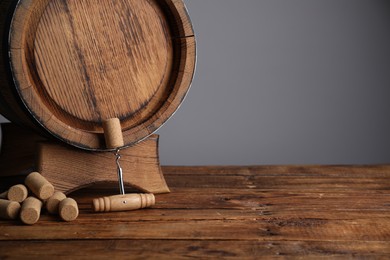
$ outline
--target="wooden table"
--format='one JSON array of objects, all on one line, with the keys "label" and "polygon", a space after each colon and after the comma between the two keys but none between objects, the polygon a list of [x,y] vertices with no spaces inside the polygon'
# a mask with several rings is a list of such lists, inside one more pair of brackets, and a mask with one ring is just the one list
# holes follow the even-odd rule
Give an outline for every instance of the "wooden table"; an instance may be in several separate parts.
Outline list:
[{"label": "wooden table", "polygon": [[79,218],[73,222],[66,223],[44,212],[39,222],[32,226],[26,226],[17,221],[0,221],[0,259],[11,257],[46,257],[82,259],[135,258],[185,258],[198,257],[233,258],[288,257],[375,258],[390,258],[390,166],[260,166],[256,167],[163,167],[164,174],[172,193],[156,195],[157,204],[152,208],[130,212],[110,213],[93,213],[90,208],[91,198],[118,192],[116,186],[85,189],[70,195],[78,201],[81,210]]}]

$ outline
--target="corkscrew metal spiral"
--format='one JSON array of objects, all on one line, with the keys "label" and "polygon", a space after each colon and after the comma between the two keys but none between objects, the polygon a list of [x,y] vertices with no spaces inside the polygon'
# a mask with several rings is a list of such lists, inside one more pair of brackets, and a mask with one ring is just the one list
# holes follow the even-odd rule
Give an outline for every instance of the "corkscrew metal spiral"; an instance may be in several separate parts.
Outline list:
[{"label": "corkscrew metal spiral", "polygon": [[119,186],[120,194],[124,195],[125,193],[124,189],[123,176],[123,170],[121,166],[119,161],[121,157],[120,152],[119,154],[120,150],[118,147],[115,152],[116,159],[117,171]]}]

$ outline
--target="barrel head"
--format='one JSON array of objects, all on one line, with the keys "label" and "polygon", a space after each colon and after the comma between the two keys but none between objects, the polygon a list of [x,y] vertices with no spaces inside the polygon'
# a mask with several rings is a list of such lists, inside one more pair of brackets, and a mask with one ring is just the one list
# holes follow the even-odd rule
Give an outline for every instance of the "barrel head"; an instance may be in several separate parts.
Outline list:
[{"label": "barrel head", "polygon": [[102,122],[110,118],[120,118],[125,146],[133,145],[153,133],[171,117],[181,104],[190,86],[194,72],[196,55],[194,33],[182,0],[121,0],[111,1],[89,0],[43,0],[25,1],[21,0],[16,9],[12,20],[10,34],[10,65],[17,92],[31,119],[56,138],[80,148],[91,150],[107,150],[104,141]]}]

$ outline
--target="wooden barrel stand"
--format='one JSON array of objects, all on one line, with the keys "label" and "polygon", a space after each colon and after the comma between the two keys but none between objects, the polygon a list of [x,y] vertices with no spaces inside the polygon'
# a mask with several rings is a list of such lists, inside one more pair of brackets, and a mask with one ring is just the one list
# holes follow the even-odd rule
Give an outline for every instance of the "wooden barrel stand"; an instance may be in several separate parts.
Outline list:
[{"label": "wooden barrel stand", "polygon": [[[113,184],[118,182],[116,170],[115,155],[111,152],[91,152],[64,145],[55,141],[50,141],[31,132],[23,129],[12,124],[2,124],[2,144],[0,156],[0,176],[5,177],[23,175],[27,174],[32,171],[38,171],[50,181],[54,186],[56,190],[61,191],[67,194],[71,192],[94,184],[103,183],[111,183]],[[130,147],[120,151],[121,156],[120,163],[123,170],[123,176],[125,185],[133,189],[150,193],[168,193],[169,189],[166,183],[159,164],[158,143],[159,135],[152,135],[143,141]]]}]

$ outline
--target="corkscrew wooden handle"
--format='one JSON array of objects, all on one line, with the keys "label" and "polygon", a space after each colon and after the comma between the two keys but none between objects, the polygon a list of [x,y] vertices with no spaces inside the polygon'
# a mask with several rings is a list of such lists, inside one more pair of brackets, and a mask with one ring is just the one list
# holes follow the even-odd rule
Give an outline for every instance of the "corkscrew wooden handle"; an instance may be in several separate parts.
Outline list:
[{"label": "corkscrew wooden handle", "polygon": [[116,195],[108,197],[104,197],[96,199],[94,199],[92,205],[95,212],[102,212],[125,211],[132,210],[149,207],[155,204],[155,198],[153,194],[126,194],[124,195]]}]

